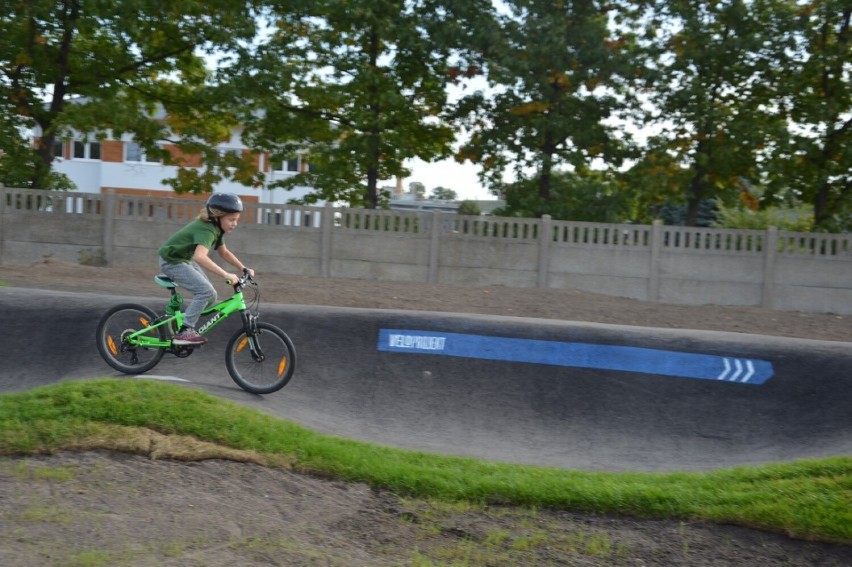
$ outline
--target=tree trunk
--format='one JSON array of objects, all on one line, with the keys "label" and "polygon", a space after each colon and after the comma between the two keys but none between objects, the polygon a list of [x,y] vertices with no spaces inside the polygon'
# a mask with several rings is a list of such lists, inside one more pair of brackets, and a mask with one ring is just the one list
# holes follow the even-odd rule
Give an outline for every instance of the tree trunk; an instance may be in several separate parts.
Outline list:
[{"label": "tree trunk", "polygon": [[[712,163],[711,155],[712,149],[712,144],[708,141],[710,138],[710,134],[705,134],[699,139],[692,167],[693,174],[689,187],[687,205],[687,209],[684,221],[685,226],[696,226],[701,202],[706,194],[707,190],[708,163]],[[712,132],[713,128],[705,127],[702,132]]]},{"label": "tree trunk", "polygon": [[[378,127],[382,110],[379,100],[380,94],[374,80],[369,87],[370,108],[373,124],[368,139],[369,164],[367,168],[367,192],[365,198],[367,208],[376,209],[379,202],[377,190],[380,158],[381,132]],[[379,34],[374,30],[370,33],[369,56],[369,64],[371,71],[374,75],[378,73],[377,63],[380,49],[379,40]]]},{"label": "tree trunk", "polygon": [[548,132],[545,136],[545,142],[542,149],[542,164],[538,184],[538,193],[539,201],[535,213],[537,218],[541,218],[544,214],[548,214],[550,208],[551,194],[551,188],[553,161],[553,155],[555,151],[555,145],[553,142],[553,135]]},{"label": "tree trunk", "polygon": [[[835,205],[831,198],[832,187],[827,174],[832,160],[832,154],[838,154],[838,147],[843,147],[840,141],[845,131],[852,125],[852,120],[847,120],[838,128],[833,128],[834,124],[838,124],[843,120],[839,110],[833,110],[825,121],[830,127],[827,132],[819,159],[818,169],[821,173],[821,179],[813,200],[815,227],[822,227],[829,222],[834,212]],[[835,67],[822,69],[822,88],[823,96],[829,101],[836,100],[838,94],[833,89],[831,77],[836,76],[842,76],[844,62],[842,58]],[[837,32],[837,41],[842,47],[841,52],[845,52],[845,47],[850,39],[850,20],[852,20],[852,9],[846,8],[843,13]],[[825,53],[829,48],[830,31],[827,23],[823,30],[820,48]],[[829,106],[836,109],[836,105]]]},{"label": "tree trunk", "polygon": [[[74,39],[74,35],[81,8],[79,0],[64,3],[65,11],[65,25],[60,46],[56,60],[56,76],[53,86],[53,93],[49,109],[45,112],[38,101],[31,106],[31,111],[42,131],[41,137],[36,151],[38,158],[31,179],[31,187],[37,189],[48,188],[48,179],[55,156],[53,148],[56,137],[54,126],[54,119],[64,108],[65,97],[67,93],[67,83],[70,70],[69,61]],[[40,35],[35,26],[35,21],[30,19],[31,31],[31,49],[36,40],[36,36]]]},{"label": "tree trunk", "polygon": [[685,226],[696,226],[701,202],[705,193],[705,178],[707,173],[704,167],[696,163],[694,166],[694,174],[690,183],[687,204],[687,209],[684,221]]},{"label": "tree trunk", "polygon": [[48,188],[48,179],[51,169],[52,163],[55,157],[53,148],[56,137],[52,129],[48,127],[42,130],[43,134],[39,139],[37,144],[36,151],[38,158],[34,164],[33,172],[30,181],[30,187],[34,189],[43,189]]}]

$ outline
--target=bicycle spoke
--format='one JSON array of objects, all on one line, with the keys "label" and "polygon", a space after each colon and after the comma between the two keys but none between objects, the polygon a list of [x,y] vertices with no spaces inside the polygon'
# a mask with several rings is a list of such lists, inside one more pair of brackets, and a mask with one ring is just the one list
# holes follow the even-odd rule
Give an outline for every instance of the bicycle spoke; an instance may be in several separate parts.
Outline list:
[{"label": "bicycle spoke", "polygon": [[137,336],[165,340],[164,331],[161,327],[151,327],[157,316],[146,307],[134,304],[123,304],[110,309],[99,322],[97,333],[97,347],[105,361],[115,369],[128,374],[136,374],[146,372],[160,361],[164,353],[162,348],[138,347],[130,337]]},{"label": "bicycle spoke", "polygon": [[236,383],[245,390],[255,393],[271,393],[281,388],[291,379],[295,365],[295,350],[289,338],[281,329],[266,323],[257,323],[257,333],[250,338],[243,329],[233,336],[226,351],[226,361],[229,372]]}]

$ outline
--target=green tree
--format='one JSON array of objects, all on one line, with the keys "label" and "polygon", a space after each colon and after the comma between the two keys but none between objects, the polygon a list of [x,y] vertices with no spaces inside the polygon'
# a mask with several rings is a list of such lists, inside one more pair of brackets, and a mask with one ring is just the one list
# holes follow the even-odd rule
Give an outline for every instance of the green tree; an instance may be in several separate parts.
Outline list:
[{"label": "green tree", "polygon": [[653,88],[647,91],[662,131],[648,141],[645,156],[634,173],[655,170],[671,177],[657,179],[664,187],[652,201],[671,197],[672,189],[680,193],[679,199],[687,204],[686,225],[695,226],[701,202],[714,197],[733,202],[749,183],[760,183],[762,172],[759,161],[759,149],[768,145],[784,123],[771,109],[777,102],[778,79],[784,72],[785,35],[784,20],[777,15],[789,4],[783,0],[694,2],[690,0],[672,0],[659,4],[660,10],[650,30],[659,48],[656,59],[650,67]]},{"label": "green tree", "polygon": [[641,158],[628,169],[617,176],[622,192],[627,196],[630,207],[629,218],[634,221],[649,224],[660,217],[661,210],[672,202],[684,203],[683,190],[688,184],[690,174],[689,169],[679,162],[678,158],[666,149],[664,143],[659,143],[654,146],[646,148]]},{"label": "green tree", "polygon": [[788,27],[789,58],[780,91],[777,106],[778,114],[790,125],[769,149],[769,194],[779,202],[802,198],[813,206],[815,227],[825,230],[851,230],[852,226],[844,224],[852,214],[852,32],[850,28],[852,5],[843,0],[816,0],[796,3],[792,10],[783,13]]},{"label": "green tree", "polygon": [[592,1],[510,0],[505,3],[509,12],[500,19],[500,26],[486,35],[487,45],[483,45],[488,80],[494,92],[488,96],[480,92],[466,97],[458,105],[457,114],[470,131],[470,140],[458,151],[457,160],[469,160],[482,167],[482,180],[493,190],[499,190],[505,173],[512,166],[517,179],[535,178],[534,185],[522,182],[514,185],[513,190],[535,190],[537,197],[521,200],[536,207],[524,210],[537,216],[551,211],[553,176],[558,167],[583,168],[597,160],[607,164],[620,164],[629,149],[625,136],[607,121],[623,111],[629,94],[628,81],[634,71],[629,56],[633,40],[628,24],[616,31],[609,26],[610,16],[629,19],[634,15],[624,4]]},{"label": "green tree", "polygon": [[431,192],[431,198],[438,200],[442,200],[453,201],[457,199],[458,195],[454,190],[440,186],[432,189]]},{"label": "green tree", "polygon": [[465,24],[491,5],[484,0],[451,1],[447,0],[323,0],[304,4],[300,10],[274,8],[269,15],[271,32],[256,50],[247,53],[240,85],[247,94],[245,105],[246,136],[255,146],[269,150],[275,159],[289,155],[299,147],[312,168],[276,185],[285,188],[307,184],[315,190],[304,200],[344,201],[354,206],[379,207],[385,199],[377,190],[380,181],[409,175],[402,163],[415,156],[427,161],[449,156],[455,133],[440,117],[447,103],[448,62],[454,55],[454,46],[464,45]]},{"label": "green tree", "polygon": [[[3,113],[0,147],[7,158],[0,162],[0,179],[35,188],[49,188],[61,185],[50,172],[55,150],[54,141],[75,133],[100,137],[130,133],[152,155],[157,155],[167,163],[176,163],[171,154],[162,150],[156,143],[169,140],[188,153],[204,149],[211,164],[219,160],[212,148],[234,124],[207,88],[205,55],[229,49],[240,41],[254,36],[254,18],[244,0],[187,0],[179,2],[124,0],[11,0],[4,3],[0,15],[0,104]],[[183,190],[203,190],[228,170],[223,168],[219,173],[189,174],[173,183]],[[33,149],[25,136],[28,130],[36,131],[39,140]]]},{"label": "green tree", "polygon": [[534,216],[535,212],[546,209],[553,219],[593,222],[618,223],[629,221],[630,211],[630,203],[628,197],[617,182],[604,172],[582,168],[576,173],[557,172],[552,175],[549,202],[546,207],[540,202],[541,196],[534,189],[539,181],[533,178],[510,185],[505,189],[506,206],[494,213],[501,216],[514,216],[527,217]]},{"label": "green tree", "polygon": [[408,190],[409,193],[415,196],[416,200],[424,200],[426,192],[425,186],[423,183],[415,181],[416,182],[410,182]]},{"label": "green tree", "polygon": [[471,200],[464,200],[460,202],[457,214],[461,215],[474,216],[480,216],[482,213],[481,209],[475,201]]},{"label": "green tree", "polygon": [[[31,185],[34,172],[38,171],[42,165],[36,152],[25,142],[25,133],[29,128],[29,122],[26,117],[16,113],[17,109],[9,104],[9,100],[0,100],[0,182],[11,187],[26,187]],[[48,172],[41,182],[41,186],[56,189],[72,189],[72,183],[67,177],[54,173]]]},{"label": "green tree", "polygon": [[813,227],[813,209],[808,205],[801,205],[789,207],[767,206],[757,210],[753,210],[741,205],[728,207],[722,203],[717,203],[716,220],[711,223],[713,227],[734,229],[765,230],[771,225],[783,231],[802,232],[810,232]]}]

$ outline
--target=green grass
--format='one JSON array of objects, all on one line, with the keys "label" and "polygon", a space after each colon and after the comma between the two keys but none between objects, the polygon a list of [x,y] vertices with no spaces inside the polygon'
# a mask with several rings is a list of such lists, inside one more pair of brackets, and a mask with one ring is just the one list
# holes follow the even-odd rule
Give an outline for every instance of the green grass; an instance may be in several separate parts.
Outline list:
[{"label": "green grass", "polygon": [[401,494],[448,502],[496,503],[654,518],[684,519],[736,524],[786,534],[798,538],[841,543],[852,543],[852,457],[842,456],[698,473],[597,473],[496,463],[401,450],[317,434],[294,424],[195,390],[153,381],[107,379],[69,382],[0,396],[0,454],[13,455],[45,452],[92,445],[92,439],[114,439],[107,447],[116,448],[114,437],[139,427],[168,435],[183,435],[222,446],[258,454],[268,461],[298,470],[351,481],[360,481]]}]

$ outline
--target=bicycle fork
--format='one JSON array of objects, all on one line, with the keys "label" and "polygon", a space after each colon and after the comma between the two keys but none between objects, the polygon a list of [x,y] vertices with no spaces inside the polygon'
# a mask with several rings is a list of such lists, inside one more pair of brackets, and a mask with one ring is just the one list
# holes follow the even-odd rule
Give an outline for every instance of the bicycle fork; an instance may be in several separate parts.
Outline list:
[{"label": "bicycle fork", "polygon": [[244,311],[241,315],[245,332],[245,337],[237,345],[237,351],[241,351],[247,347],[249,348],[252,358],[257,362],[262,362],[266,359],[262,350],[259,339],[259,332],[257,326],[257,316]]}]

